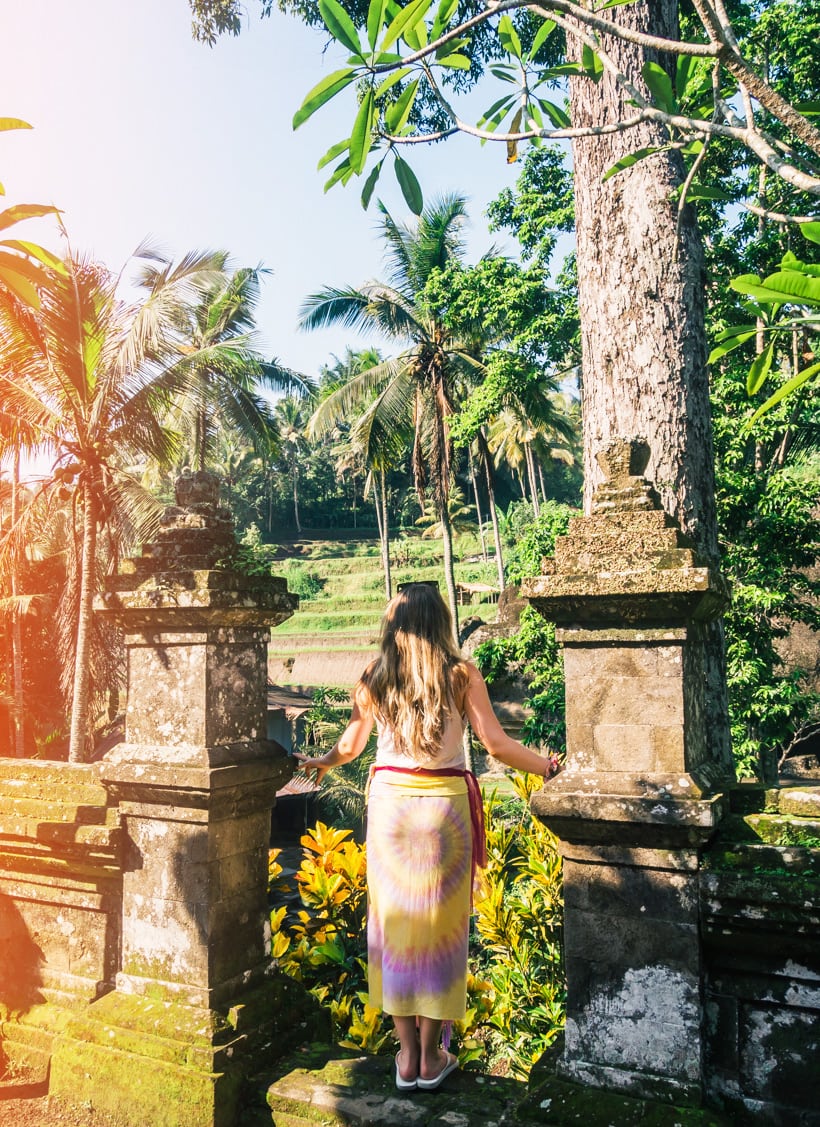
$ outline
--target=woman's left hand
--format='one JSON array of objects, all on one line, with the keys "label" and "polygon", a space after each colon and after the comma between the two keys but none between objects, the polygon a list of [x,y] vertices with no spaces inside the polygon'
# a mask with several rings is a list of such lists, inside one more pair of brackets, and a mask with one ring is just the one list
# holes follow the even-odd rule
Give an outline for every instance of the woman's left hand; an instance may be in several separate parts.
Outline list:
[{"label": "woman's left hand", "polygon": [[330,770],[330,765],[327,764],[324,757],[311,758],[300,753],[294,753],[294,758],[299,762],[300,768],[304,772],[308,779],[310,779],[311,773],[315,773],[315,780],[317,784],[320,783],[325,774]]}]

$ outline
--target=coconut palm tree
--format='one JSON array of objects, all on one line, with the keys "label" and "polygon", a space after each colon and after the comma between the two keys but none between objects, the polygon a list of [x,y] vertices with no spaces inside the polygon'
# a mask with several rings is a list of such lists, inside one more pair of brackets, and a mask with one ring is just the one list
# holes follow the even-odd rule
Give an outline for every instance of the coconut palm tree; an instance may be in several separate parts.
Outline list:
[{"label": "coconut palm tree", "polygon": [[291,397],[277,401],[274,410],[274,424],[278,440],[279,449],[286,463],[291,481],[294,517],[298,537],[302,534],[299,510],[299,472],[300,460],[305,454],[307,447],[305,435],[306,418],[301,404]]},{"label": "coconut palm tree", "polygon": [[175,334],[186,306],[214,281],[209,256],[191,255],[155,283],[142,301],[126,306],[117,296],[118,279],[98,264],[69,255],[62,274],[53,272],[41,293],[41,308],[36,314],[11,301],[0,302],[0,402],[24,432],[27,444],[54,459],[51,471],[4,541],[0,553],[0,569],[8,568],[44,502],[56,492],[71,506],[77,565],[76,602],[72,604],[74,652],[70,670],[71,725],[69,758],[82,761],[88,751],[91,720],[92,601],[99,584],[100,536],[115,561],[121,545],[148,533],[159,507],[125,468],[146,457],[168,462],[178,451],[178,437],[161,423],[170,406],[170,389],[185,388],[186,371],[195,379],[200,358],[196,351],[181,354]]},{"label": "coconut palm tree", "polygon": [[[250,445],[263,457],[275,441],[276,424],[268,400],[260,393],[264,389],[304,396],[313,390],[309,380],[274,360],[266,360],[254,347],[255,314],[260,292],[260,280],[268,271],[262,267],[233,269],[226,251],[218,251],[207,257],[211,273],[197,301],[178,307],[176,328],[182,348],[195,360],[186,366],[181,384],[175,390],[174,405],[169,422],[186,437],[188,460],[202,471],[213,459],[215,437],[220,430],[228,431],[241,441]],[[157,253],[144,265],[138,283],[152,293],[176,270],[169,258]]]},{"label": "coconut palm tree", "polygon": [[[343,388],[356,377],[379,366],[383,359],[378,350],[371,348],[356,351],[348,348],[343,359],[334,357],[334,364],[324,368],[318,394],[320,405],[308,421],[305,434],[312,440],[328,434],[335,436],[334,452],[338,472],[352,471],[355,477],[356,470],[362,470],[365,478],[363,497],[372,492],[379,536],[386,597],[388,602],[392,597],[389,514],[387,500],[387,473],[395,464],[390,458],[402,459],[405,451],[404,445],[388,450],[384,442],[376,443],[371,442],[372,433],[367,426],[367,412],[363,410],[358,421],[354,417],[353,424],[345,418],[329,416],[322,406],[324,401]],[[374,390],[371,395],[371,403],[377,398]]]},{"label": "coconut palm tree", "polygon": [[411,447],[411,469],[421,502],[429,491],[442,529],[446,584],[456,632],[458,628],[458,612],[453,565],[452,531],[448,508],[452,468],[452,446],[447,419],[454,413],[458,384],[468,381],[482,365],[469,345],[448,328],[422,299],[424,288],[434,271],[443,269],[463,255],[462,228],[466,213],[464,197],[449,194],[429,204],[413,227],[398,225],[382,204],[380,231],[386,247],[387,280],[340,288],[329,287],[305,299],[299,321],[305,330],[340,325],[382,335],[403,348],[397,356],[374,365],[346,383],[322,402],[311,420],[316,434],[339,419],[357,417],[351,435],[374,464],[381,451],[382,465],[389,465],[396,452]]}]

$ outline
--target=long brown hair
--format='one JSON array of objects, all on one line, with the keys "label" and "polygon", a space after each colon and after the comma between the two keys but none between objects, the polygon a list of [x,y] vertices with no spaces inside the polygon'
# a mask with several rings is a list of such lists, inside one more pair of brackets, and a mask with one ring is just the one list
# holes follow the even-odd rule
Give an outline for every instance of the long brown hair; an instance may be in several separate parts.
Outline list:
[{"label": "long brown hair", "polygon": [[377,716],[394,730],[398,750],[416,760],[429,759],[440,752],[445,723],[460,702],[468,679],[468,671],[454,642],[451,615],[439,592],[432,584],[412,583],[403,588],[389,603],[382,624],[379,656],[364,673],[360,682]]}]

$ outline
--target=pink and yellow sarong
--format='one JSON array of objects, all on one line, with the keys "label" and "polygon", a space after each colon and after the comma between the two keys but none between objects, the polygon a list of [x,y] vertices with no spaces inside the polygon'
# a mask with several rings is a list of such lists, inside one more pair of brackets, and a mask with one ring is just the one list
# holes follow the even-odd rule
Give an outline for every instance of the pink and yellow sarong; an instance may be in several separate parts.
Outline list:
[{"label": "pink and yellow sarong", "polygon": [[447,1021],[465,1017],[468,936],[474,851],[473,821],[467,780],[462,772],[421,772],[378,768],[371,779],[368,807],[367,847],[368,889],[368,971],[370,1004],[394,1016],[420,1015]]}]

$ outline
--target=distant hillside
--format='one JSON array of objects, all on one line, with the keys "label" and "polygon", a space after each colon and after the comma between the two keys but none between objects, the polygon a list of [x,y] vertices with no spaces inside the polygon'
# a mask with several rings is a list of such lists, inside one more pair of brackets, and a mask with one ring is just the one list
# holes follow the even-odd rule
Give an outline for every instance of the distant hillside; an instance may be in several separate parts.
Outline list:
[{"label": "distant hillside", "polygon": [[[286,577],[290,589],[300,595],[300,608],[291,618],[272,631],[269,659],[269,678],[274,684],[303,688],[327,685],[351,688],[377,648],[380,623],[386,601],[378,540],[356,539],[345,541],[304,539],[282,545],[277,554],[282,566],[275,562],[275,574]],[[415,537],[398,540],[391,551],[393,590],[400,583],[424,579],[439,581],[441,591],[445,590],[440,544]],[[464,537],[457,545],[456,582],[493,584],[495,567],[474,554],[474,538]],[[495,616],[495,604],[488,602],[462,607],[462,620],[474,615],[490,622]]]}]

